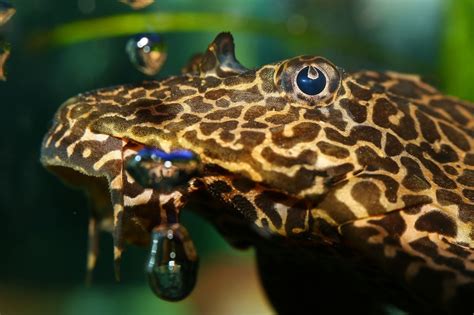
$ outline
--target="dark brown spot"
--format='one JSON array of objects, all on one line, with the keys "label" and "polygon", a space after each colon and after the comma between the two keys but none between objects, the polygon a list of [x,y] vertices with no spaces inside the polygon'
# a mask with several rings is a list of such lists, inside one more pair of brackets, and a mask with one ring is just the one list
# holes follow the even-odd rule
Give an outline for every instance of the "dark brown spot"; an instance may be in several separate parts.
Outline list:
[{"label": "dark brown spot", "polygon": [[470,189],[463,189],[462,191],[463,195],[467,198],[472,202],[474,202],[474,190]]},{"label": "dark brown spot", "polygon": [[419,110],[416,110],[415,114],[419,122],[419,123],[423,136],[428,142],[433,143],[441,139],[441,137],[437,129],[436,125],[431,118],[430,118],[425,114]]},{"label": "dark brown spot", "polygon": [[[404,202],[406,207],[418,206],[419,205],[429,204],[433,201],[431,197],[422,195],[406,195],[402,196],[403,203]],[[420,209],[419,207],[413,207],[413,209],[416,209],[416,212],[412,214],[414,214],[418,213]]]},{"label": "dark brown spot", "polygon": [[270,130],[272,134],[272,141],[278,146],[284,148],[290,148],[294,146],[299,143],[309,142],[315,139],[322,128],[318,125],[313,123],[303,122],[293,127],[293,135],[289,136],[285,136],[283,133],[283,126],[274,128]]},{"label": "dark brown spot", "polygon": [[396,137],[390,133],[386,133],[386,139],[385,150],[386,154],[390,156],[394,156],[398,155],[402,152],[404,148],[402,144],[400,142],[397,137]]},{"label": "dark brown spot", "polygon": [[[466,270],[464,263],[459,259],[451,257],[444,256],[438,253],[438,245],[430,240],[427,236],[414,241],[410,242],[410,246],[414,249],[423,254],[427,256],[431,257],[436,264],[448,266],[450,268],[458,271],[469,276],[470,277],[474,277],[474,272]],[[450,273],[451,278],[454,276]],[[439,271],[436,272],[439,273]]]},{"label": "dark brown spot", "polygon": [[394,212],[389,214],[385,215],[380,219],[371,220],[367,221],[372,224],[378,225],[382,227],[388,232],[390,236],[396,236],[394,237],[400,236],[403,234],[406,229],[406,224],[404,220],[401,216],[399,212]]},{"label": "dark brown spot", "polygon": [[456,183],[448,177],[447,177],[439,166],[430,160],[426,159],[423,155],[423,150],[419,147],[411,143],[406,146],[406,151],[410,154],[416,157],[423,165],[426,168],[430,171],[433,177],[433,181],[439,186],[444,188],[453,189],[457,187]]},{"label": "dark brown spot", "polygon": [[417,251],[421,253],[430,257],[433,257],[437,255],[437,247],[435,243],[430,240],[427,236],[425,236],[414,241],[410,242],[410,246]]},{"label": "dark brown spot", "polygon": [[394,174],[398,173],[399,169],[398,165],[395,161],[388,157],[380,157],[371,147],[363,146],[356,149],[357,158],[362,167],[366,167],[368,171],[378,170],[381,169],[385,170]]},{"label": "dark brown spot", "polygon": [[230,105],[230,101],[229,101],[225,99],[218,99],[216,102],[216,106],[224,108],[226,108]]},{"label": "dark brown spot", "polygon": [[380,174],[360,174],[359,177],[362,178],[376,179],[381,181],[384,184],[385,188],[385,195],[388,201],[393,203],[397,202],[399,183],[395,180],[392,177]]},{"label": "dark brown spot", "polygon": [[341,224],[356,219],[356,217],[344,201],[340,201],[336,196],[336,187],[334,187],[324,198],[318,206],[321,209],[326,211],[332,219],[333,218],[337,223]]},{"label": "dark brown spot", "polygon": [[275,203],[272,199],[272,195],[266,192],[264,192],[255,197],[255,202],[256,206],[262,210],[269,218],[278,230],[282,225],[282,219],[278,213],[275,209]]},{"label": "dark brown spot", "polygon": [[288,102],[285,98],[281,97],[268,97],[265,101],[265,107],[270,111],[282,111],[288,103]]},{"label": "dark brown spot", "polygon": [[[130,97],[133,99],[137,99],[144,98],[146,95],[146,90],[144,89],[139,89],[141,90],[137,90],[131,93]],[[186,93],[186,90],[184,90],[183,93]]]},{"label": "dark brown spot", "polygon": [[232,191],[232,187],[226,183],[227,182],[221,180],[217,180],[208,185],[208,190],[212,193],[217,196],[219,196],[224,193],[228,193]]},{"label": "dark brown spot", "polygon": [[264,99],[262,95],[260,93],[257,86],[256,85],[252,87],[245,90],[231,90],[230,94],[230,98],[232,102],[242,102],[249,103],[256,102],[260,101]]},{"label": "dark brown spot", "polygon": [[231,200],[232,205],[241,213],[242,213],[245,218],[251,222],[255,222],[258,218],[256,209],[252,203],[242,195],[235,195]]},{"label": "dark brown spot", "polygon": [[268,127],[268,125],[264,123],[254,121],[250,121],[245,123],[241,126],[244,128],[253,129],[264,129]]},{"label": "dark brown spot", "polygon": [[440,122],[440,126],[443,132],[451,142],[462,150],[464,151],[468,151],[470,150],[470,146],[468,140],[467,140],[465,135],[463,134],[458,130],[442,122]]},{"label": "dark brown spot", "polygon": [[457,181],[463,185],[471,187],[474,187],[474,171],[466,169],[467,170],[464,170],[462,175],[457,178]]},{"label": "dark brown spot", "polygon": [[299,112],[298,108],[294,107],[291,107],[289,111],[286,113],[281,114],[273,113],[269,112],[265,118],[265,121],[268,122],[278,125],[282,125],[291,123],[292,122],[297,121],[299,118]]},{"label": "dark brown spot", "polygon": [[296,157],[292,157],[284,156],[280,154],[276,153],[269,147],[265,147],[262,151],[262,157],[266,159],[270,164],[275,165],[287,167],[291,167],[295,165],[313,165],[316,160],[316,153],[312,151],[308,150],[304,150]]},{"label": "dark brown spot", "polygon": [[351,163],[343,163],[345,164],[338,165],[334,167],[329,168],[326,170],[328,177],[324,183],[328,186],[332,186],[346,179],[347,174],[353,171],[355,166]]},{"label": "dark brown spot", "polygon": [[352,188],[351,192],[351,196],[360,203],[361,203],[370,215],[375,215],[385,213],[386,211],[385,207],[380,203],[380,199],[381,195],[380,190],[377,185],[371,182],[367,181],[363,181],[355,184]]},{"label": "dark brown spot", "polygon": [[372,143],[379,148],[381,148],[381,141],[382,135],[380,131],[379,130],[372,127],[368,126],[359,125],[352,128],[350,135],[350,137],[355,139],[356,142],[361,141],[371,142]]},{"label": "dark brown spot", "polygon": [[335,243],[340,243],[340,236],[336,226],[333,225],[329,223],[325,220],[321,218],[314,218],[311,216],[309,216],[309,226],[310,231],[313,235],[317,235],[322,237],[322,239],[327,241],[328,240]]},{"label": "dark brown spot", "polygon": [[250,121],[248,120],[253,120],[266,114],[267,110],[265,106],[252,106],[246,110],[244,117],[245,120]]},{"label": "dark brown spot", "polygon": [[[415,126],[414,122],[410,115],[409,105],[406,100],[394,97],[390,97],[390,102],[386,99],[378,99],[374,105],[372,118],[374,123],[384,128],[389,128],[400,137],[406,140],[416,139],[418,135]],[[402,115],[396,124],[390,121],[390,116],[394,116],[401,113]]]},{"label": "dark brown spot", "polygon": [[232,180],[232,184],[234,187],[234,188],[243,193],[246,193],[250,191],[255,188],[255,182],[247,178],[243,177],[237,177]]},{"label": "dark brown spot", "polygon": [[213,100],[217,100],[224,96],[228,95],[228,90],[224,89],[215,89],[217,90],[213,90],[207,91],[204,95],[204,97],[207,99]]},{"label": "dark brown spot", "polygon": [[[470,204],[461,204],[459,207],[459,218],[464,222],[474,223],[474,205]],[[474,238],[474,230],[472,230],[469,237]]]},{"label": "dark brown spot", "polygon": [[186,113],[180,116],[181,120],[176,122],[171,122],[164,126],[164,129],[166,129],[172,132],[176,132],[184,129],[187,127],[197,123],[201,121],[201,118],[195,115]]},{"label": "dark brown spot", "polygon": [[355,139],[354,139],[350,137],[346,137],[343,135],[338,131],[334,129],[329,127],[325,127],[324,129],[326,137],[329,140],[337,142],[342,144],[351,146],[355,144]]},{"label": "dark brown spot", "polygon": [[286,232],[290,235],[295,234],[294,229],[298,229],[303,230],[305,227],[306,218],[308,214],[308,210],[306,204],[303,202],[296,202],[288,209],[287,213],[286,222],[284,222]]},{"label": "dark brown spot", "polygon": [[468,250],[456,244],[449,244],[449,247],[446,249],[450,252],[454,254],[463,258],[466,258],[470,256],[471,252]]},{"label": "dark brown spot", "polygon": [[389,92],[393,93],[393,94],[405,97],[416,99],[420,99],[421,97],[425,95],[429,95],[433,94],[433,92],[423,88],[422,86],[411,81],[402,79],[398,79],[400,80],[394,85],[389,88]]},{"label": "dark brown spot", "polygon": [[238,86],[238,85],[251,83],[256,79],[256,75],[254,71],[248,71],[241,74],[227,77],[223,80],[224,85],[229,86]]},{"label": "dark brown spot", "polygon": [[447,173],[451,175],[459,175],[458,171],[453,167],[449,165],[443,165],[443,167],[446,172]]},{"label": "dark brown spot", "polygon": [[258,73],[261,80],[262,88],[263,92],[268,93],[272,93],[276,91],[277,90],[273,79],[274,69],[271,67],[267,68],[265,68],[261,69]]},{"label": "dark brown spot", "polygon": [[265,137],[265,134],[261,132],[253,131],[242,131],[240,134],[241,136],[238,142],[243,144],[246,149],[251,150],[256,146],[260,144],[264,141]]},{"label": "dark brown spot", "polygon": [[317,143],[317,147],[321,150],[322,153],[331,156],[333,156],[340,159],[347,158],[350,154],[348,150],[346,148],[329,143],[324,141],[321,141]]},{"label": "dark brown spot", "polygon": [[324,111],[319,107],[312,108],[310,109],[306,109],[305,113],[303,114],[303,118],[317,122],[326,122],[331,125],[342,131],[344,131],[347,125],[347,122],[343,115],[341,111],[337,109],[333,106],[328,106]]},{"label": "dark brown spot", "polygon": [[442,189],[438,189],[436,192],[436,196],[438,200],[438,202],[442,205],[447,205],[458,204],[462,203],[462,198],[458,195],[455,193],[451,191]]},{"label": "dark brown spot", "polygon": [[204,102],[202,96],[196,96],[184,102],[189,105],[192,111],[198,113],[205,113],[213,109],[213,108],[212,104]]},{"label": "dark brown spot", "polygon": [[230,143],[235,139],[235,135],[229,131],[223,130],[219,133],[219,137],[223,142]]},{"label": "dark brown spot", "polygon": [[221,129],[226,131],[233,130],[237,128],[238,122],[233,120],[229,120],[231,121],[226,121],[221,123],[207,122],[202,122],[199,126],[199,127],[204,135],[208,136],[215,131],[219,129]]},{"label": "dark brown spot", "polygon": [[406,174],[401,183],[408,189],[412,191],[417,192],[430,188],[431,186],[424,176],[422,171],[416,161],[410,158],[406,157],[402,157],[400,161],[405,166],[406,170]]},{"label": "dark brown spot", "polygon": [[467,153],[464,159],[464,163],[468,165],[474,166],[474,154],[471,153]]},{"label": "dark brown spot", "polygon": [[458,123],[461,125],[466,125],[469,121],[469,119],[461,113],[458,109],[458,103],[448,99],[436,99],[430,101],[429,106],[441,108],[452,118]]},{"label": "dark brown spot", "polygon": [[415,228],[420,231],[424,231],[432,233],[436,233],[444,235],[450,237],[455,237],[457,234],[457,227],[455,222],[446,214],[442,212],[438,211],[431,211],[424,214],[418,218],[415,224]]},{"label": "dark brown spot", "polygon": [[370,142],[376,145],[377,147],[381,147],[381,132],[374,128],[367,126],[355,126],[351,131],[350,135],[346,137],[333,128],[326,127],[325,129],[327,139],[341,143],[345,145],[349,145],[351,146],[355,144],[359,141],[363,141]]},{"label": "dark brown spot", "polygon": [[441,145],[437,151],[434,150],[433,145],[426,142],[422,142],[420,147],[423,151],[427,153],[437,162],[442,163],[446,163],[455,162],[459,160],[457,153],[453,150],[451,146],[444,144]]},{"label": "dark brown spot", "polygon": [[193,89],[188,89],[182,88],[178,85],[176,86],[172,86],[169,88],[170,94],[170,96],[166,98],[166,102],[168,103],[168,102],[180,100],[181,98],[195,94],[197,92]]},{"label": "dark brown spot", "polygon": [[345,98],[344,98],[340,100],[341,107],[345,109],[348,114],[355,122],[360,123],[364,123],[367,118],[367,110],[366,106],[361,105],[358,103],[352,100]]},{"label": "dark brown spot", "polygon": [[300,167],[295,175],[291,176],[281,173],[273,172],[269,172],[268,176],[270,179],[269,183],[281,189],[285,190],[291,194],[293,193],[297,193],[305,189],[309,188],[313,186],[315,177],[320,176],[324,176],[324,172],[309,170],[303,167]]},{"label": "dark brown spot", "polygon": [[227,109],[215,110],[214,112],[210,113],[205,116],[204,117],[211,120],[221,120],[225,118],[238,118],[240,115],[243,108],[243,106],[237,106]]},{"label": "dark brown spot", "polygon": [[361,87],[358,85],[354,84],[354,83],[349,81],[348,83],[347,81],[347,85],[353,95],[358,99],[367,101],[371,99],[372,97],[372,92],[368,89]]}]

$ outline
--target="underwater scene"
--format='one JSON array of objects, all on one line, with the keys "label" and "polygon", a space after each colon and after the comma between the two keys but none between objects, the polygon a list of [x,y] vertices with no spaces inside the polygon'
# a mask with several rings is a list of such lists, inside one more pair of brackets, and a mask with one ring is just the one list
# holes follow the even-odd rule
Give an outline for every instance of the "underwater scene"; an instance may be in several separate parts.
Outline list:
[{"label": "underwater scene", "polygon": [[111,0],[31,1],[0,0],[0,97],[2,141],[0,148],[0,315],[65,314],[267,315],[275,314],[472,314],[474,310],[474,88],[474,1],[470,0],[219,0]]}]

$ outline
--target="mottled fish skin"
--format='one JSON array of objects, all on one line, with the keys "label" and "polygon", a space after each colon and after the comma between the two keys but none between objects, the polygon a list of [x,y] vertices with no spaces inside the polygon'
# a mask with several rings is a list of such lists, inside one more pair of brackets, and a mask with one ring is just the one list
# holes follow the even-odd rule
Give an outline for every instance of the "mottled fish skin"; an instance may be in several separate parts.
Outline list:
[{"label": "mottled fish skin", "polygon": [[[58,110],[52,127],[43,141],[42,163],[88,190],[95,178],[107,178],[113,201],[102,217],[101,223],[114,212],[116,257],[120,256],[124,240],[137,244],[147,244],[150,230],[160,222],[173,221],[183,206],[204,191],[225,211],[212,212],[211,221],[220,216],[233,216],[254,227],[262,235],[276,235],[283,240],[304,238],[326,246],[348,246],[377,265],[390,277],[395,278],[419,296],[449,310],[461,295],[474,290],[474,104],[441,93],[415,75],[367,71],[347,73],[320,56],[300,56],[251,70],[244,67],[235,59],[233,40],[229,33],[220,33],[204,54],[194,57],[182,75],[136,85],[126,85],[89,92],[70,99]],[[124,170],[123,164],[145,146],[155,147],[168,152],[177,149],[191,150],[198,155],[204,166],[202,175],[191,180],[186,188],[165,194],[139,186]],[[313,96],[304,94],[298,87],[295,76],[308,65],[324,73],[327,83],[323,91]],[[437,282],[436,290],[419,284],[428,274]],[[244,231],[232,234],[231,238],[248,238]]]}]

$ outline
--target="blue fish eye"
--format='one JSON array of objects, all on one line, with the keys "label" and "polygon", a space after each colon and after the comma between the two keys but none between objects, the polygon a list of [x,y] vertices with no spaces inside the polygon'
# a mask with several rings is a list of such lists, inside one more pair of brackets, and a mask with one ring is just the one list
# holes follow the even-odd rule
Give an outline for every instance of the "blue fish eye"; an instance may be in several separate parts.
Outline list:
[{"label": "blue fish eye", "polygon": [[[307,66],[300,71],[297,76],[296,81],[298,88],[304,93],[308,95],[316,95],[322,92],[326,85],[326,77],[318,68]],[[311,73],[309,72],[311,67]],[[317,70],[317,74],[315,73]]]}]

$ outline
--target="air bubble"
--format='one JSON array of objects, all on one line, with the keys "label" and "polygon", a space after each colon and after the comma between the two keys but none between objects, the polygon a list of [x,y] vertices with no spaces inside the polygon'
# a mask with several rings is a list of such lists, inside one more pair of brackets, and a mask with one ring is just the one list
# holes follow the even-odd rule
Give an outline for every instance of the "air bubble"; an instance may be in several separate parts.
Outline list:
[{"label": "air bubble", "polygon": [[138,70],[147,75],[156,75],[162,67],[167,57],[166,46],[161,36],[155,33],[146,33],[142,34],[139,34],[129,39],[126,46],[126,50],[131,62]]},{"label": "air bubble", "polygon": [[195,285],[197,277],[198,259],[194,245],[186,229],[181,225],[177,223],[175,224],[165,224],[154,228],[152,232],[150,253],[146,269],[150,286],[154,293],[159,297],[165,300],[172,301],[178,301],[183,299],[191,293]]},{"label": "air bubble", "polygon": [[201,164],[199,158],[194,152],[187,150],[176,150],[169,153],[153,148],[145,148],[141,150],[127,162],[126,170],[142,187],[157,189],[163,191],[172,190],[187,183],[192,178],[198,175],[201,170]]}]

